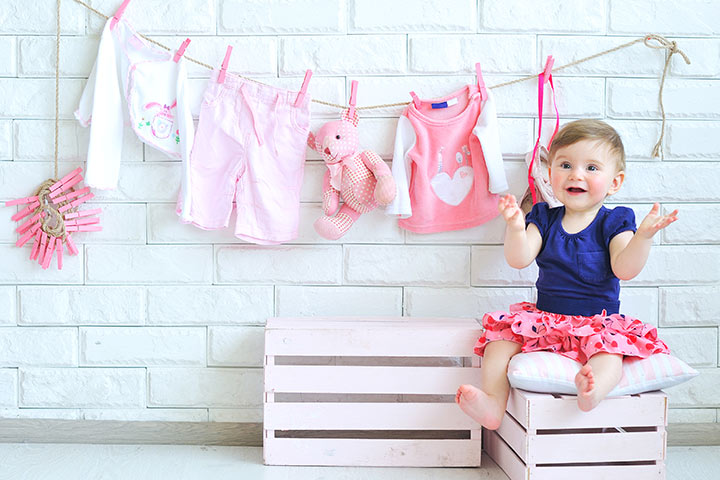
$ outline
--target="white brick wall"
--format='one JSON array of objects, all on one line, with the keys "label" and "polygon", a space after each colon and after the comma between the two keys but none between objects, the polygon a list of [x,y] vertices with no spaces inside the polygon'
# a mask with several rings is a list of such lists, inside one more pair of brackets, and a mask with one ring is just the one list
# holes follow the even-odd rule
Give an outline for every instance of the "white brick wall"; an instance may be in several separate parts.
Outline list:
[{"label": "white brick wall", "polygon": [[221,3],[217,33],[250,35],[255,34],[278,34],[343,33],[347,30],[345,17],[346,7],[344,0],[299,0],[292,2],[283,2],[277,1],[269,2],[262,0],[227,0]]},{"label": "white brick wall", "polygon": [[[363,216],[341,242],[326,242],[311,226],[319,214],[323,166],[316,152],[308,152],[301,199],[299,239],[278,248],[253,246],[236,239],[229,230],[207,232],[180,223],[173,209],[181,174],[180,164],[145,146],[126,129],[119,189],[97,192],[93,204],[102,207],[102,232],[76,235],[80,256],[65,256],[64,270],[42,270],[28,260],[29,248],[17,249],[12,215],[18,208],[0,208],[0,418],[41,418],[261,422],[263,324],[269,316],[388,315],[475,317],[534,297],[535,265],[521,271],[508,268],[502,254],[504,223],[498,218],[474,229],[426,235],[405,232],[379,210]],[[691,66],[674,56],[664,90],[667,124],[664,161],[649,156],[662,124],[656,96],[665,53],[639,44],[555,74],[557,101],[564,122],[578,118],[605,118],[622,133],[628,158],[627,182],[611,202],[632,207],[641,218],[655,200],[667,211],[678,208],[680,221],[657,237],[645,272],[623,286],[621,301],[626,312],[656,326],[675,353],[702,371],[701,377],[670,391],[672,422],[713,422],[718,419],[720,324],[720,189],[720,23],[720,3],[715,1],[625,0],[392,0],[147,0],[131,3],[125,14],[137,29],[172,47],[191,37],[188,55],[217,67],[228,44],[235,48],[229,68],[281,88],[298,88],[306,68],[314,71],[309,94],[332,103],[345,103],[351,79],[359,79],[358,105],[408,101],[410,89],[427,98],[443,95],[473,81],[474,63],[480,61],[489,86],[538,72],[550,53],[558,66],[655,32],[672,38],[692,58]],[[36,185],[53,174],[55,0],[3,0],[0,10],[0,201],[28,195]],[[60,170],[66,172],[85,162],[89,131],[77,125],[72,114],[93,63],[103,19],[70,0],[62,4]],[[535,82],[524,82],[493,91],[500,116],[501,145],[512,193],[522,194],[526,185],[523,156],[532,146],[537,128]],[[362,112],[361,143],[390,161],[399,106]],[[209,69],[189,62],[192,108],[196,118]],[[313,129],[338,116],[336,109],[313,103]],[[110,16],[122,0],[92,0],[92,5]]]}]

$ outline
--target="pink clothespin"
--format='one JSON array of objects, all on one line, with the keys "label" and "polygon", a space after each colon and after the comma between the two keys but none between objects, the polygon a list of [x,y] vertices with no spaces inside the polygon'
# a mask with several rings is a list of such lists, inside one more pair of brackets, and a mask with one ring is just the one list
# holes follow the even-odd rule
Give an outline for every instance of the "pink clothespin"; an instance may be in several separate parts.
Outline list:
[{"label": "pink clothespin", "polygon": [[71,219],[75,218],[84,217],[101,213],[102,209],[100,208],[96,208],[96,209],[73,212],[65,214],[64,217],[66,219]]},{"label": "pink clothespin", "polygon": [[54,204],[58,204],[64,201],[70,201],[73,199],[90,191],[90,187],[85,187],[79,190],[70,192],[64,195],[57,197],[52,200]]},{"label": "pink clothespin", "polygon": [[7,201],[5,202],[5,206],[14,206],[24,204],[32,203],[38,200],[38,196],[33,196],[29,197]]},{"label": "pink clothespin", "polygon": [[481,95],[481,100],[485,101],[488,97],[488,95],[486,87],[483,76],[482,77],[481,66],[479,62],[475,64],[477,84]]},{"label": "pink clothespin", "polygon": [[228,69],[229,59],[232,52],[232,46],[228,45],[226,52],[225,57],[222,63],[220,71],[217,78],[217,83],[224,83],[227,67]]},{"label": "pink clothespin", "polygon": [[546,62],[543,73],[541,74],[543,79],[545,84],[549,81],[552,74],[552,68],[554,64],[554,59],[551,54],[546,58]]},{"label": "pink clothespin", "polygon": [[78,198],[70,203],[67,204],[59,208],[58,210],[60,213],[64,213],[66,211],[76,207],[85,202],[95,197],[93,193],[88,193],[88,194]]},{"label": "pink clothespin", "polygon": [[46,252],[48,236],[45,232],[41,230],[40,244],[39,249],[39,253],[38,262],[42,265],[44,261],[44,257]]},{"label": "pink clothespin", "polygon": [[61,270],[63,265],[63,248],[62,239],[58,237],[57,239],[56,237],[56,242],[57,262],[58,270]]},{"label": "pink clothespin", "polygon": [[297,96],[295,101],[294,106],[299,107],[304,99],[307,92],[309,82],[312,75],[312,70],[307,69],[305,75],[300,91]]},{"label": "pink clothespin", "polygon": [[33,226],[34,222],[35,223],[41,218],[45,216],[45,213],[46,212],[42,211],[34,215],[30,219],[20,226],[16,228],[16,232],[20,233],[21,234]]},{"label": "pink clothespin", "polygon": [[83,180],[82,175],[78,174],[71,179],[64,183],[61,187],[57,189],[49,195],[51,199],[59,195],[63,192],[68,190],[78,183]]},{"label": "pink clothespin", "polygon": [[53,256],[55,250],[56,244],[56,237],[50,236],[48,239],[48,243],[42,266],[43,269],[47,269],[49,266]]},{"label": "pink clothespin", "polygon": [[16,243],[16,247],[21,247],[31,239],[41,227],[41,223],[37,222],[39,223],[34,224],[30,230],[21,237],[20,237]]},{"label": "pink clothespin", "polygon": [[74,226],[83,225],[96,224],[100,222],[100,219],[96,217],[86,217],[84,218],[83,218],[72,220],[65,222],[66,227],[67,226]]},{"label": "pink clothespin", "polygon": [[35,260],[37,257],[39,253],[41,234],[42,231],[38,231],[35,235],[35,240],[33,244],[33,246],[30,257],[31,260]]},{"label": "pink clothespin", "polygon": [[414,106],[418,109],[421,108],[423,102],[421,101],[414,91],[410,91],[409,93],[412,98]]},{"label": "pink clothespin", "polygon": [[351,92],[349,102],[350,107],[348,115],[351,120],[354,116],[355,112],[356,100],[358,81],[352,79],[351,84]]},{"label": "pink clothespin", "polygon": [[188,45],[191,41],[189,38],[186,38],[174,55],[173,60],[176,64],[183,55]]},{"label": "pink clothespin", "polygon": [[54,192],[54,191],[62,186],[67,182],[77,175],[82,171],[82,167],[79,167],[69,173],[57,182],[50,186],[50,192]]},{"label": "pink clothespin", "polygon": [[75,226],[66,226],[66,231],[69,232],[85,232],[98,231],[102,231],[102,226],[98,225],[77,225]]},{"label": "pink clothespin", "polygon": [[70,234],[67,234],[65,240],[67,244],[68,250],[71,255],[77,255],[79,252]]},{"label": "pink clothespin", "polygon": [[72,201],[70,204],[73,208],[77,207],[81,204],[91,199],[95,196],[93,193],[89,193]]},{"label": "pink clothespin", "polygon": [[111,21],[110,28],[113,29],[122,16],[124,12],[131,0],[124,0],[123,2],[115,13],[111,19]]},{"label": "pink clothespin", "polygon": [[36,208],[40,206],[39,200],[35,200],[35,201],[26,207],[22,210],[13,215],[11,218],[13,221],[17,221],[32,213]]}]

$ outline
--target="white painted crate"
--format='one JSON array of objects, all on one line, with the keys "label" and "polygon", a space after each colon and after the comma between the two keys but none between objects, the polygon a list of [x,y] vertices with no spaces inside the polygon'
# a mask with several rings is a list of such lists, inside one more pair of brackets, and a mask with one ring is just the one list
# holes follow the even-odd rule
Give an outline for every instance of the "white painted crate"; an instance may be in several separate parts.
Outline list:
[{"label": "white painted crate", "polygon": [[506,414],[498,431],[485,430],[485,450],[512,480],[628,479],[637,480],[665,478],[667,407],[667,396],[661,391],[605,399],[592,412],[583,412],[578,409],[575,396],[534,393],[512,388]]},{"label": "white painted crate", "polygon": [[264,462],[269,465],[398,466],[479,466],[481,457],[480,425],[465,415],[453,401],[458,385],[465,383],[479,384],[479,358],[473,355],[473,348],[482,328],[475,319],[387,317],[363,318],[342,318],[272,318],[267,321],[265,335]]}]

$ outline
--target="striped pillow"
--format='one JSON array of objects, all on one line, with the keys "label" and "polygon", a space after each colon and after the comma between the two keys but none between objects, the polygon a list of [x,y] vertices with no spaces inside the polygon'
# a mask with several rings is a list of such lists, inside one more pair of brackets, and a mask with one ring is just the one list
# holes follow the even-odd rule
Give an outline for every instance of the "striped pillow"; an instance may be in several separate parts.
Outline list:
[{"label": "striped pillow", "polygon": [[[514,355],[508,366],[508,377],[512,387],[530,391],[548,393],[577,394],[574,378],[581,367],[580,363],[556,353],[539,351]],[[699,373],[677,357],[666,354],[655,354],[645,359],[629,357],[623,361],[623,375],[619,383],[609,395],[614,396],[640,393],[669,387],[687,381]]]}]

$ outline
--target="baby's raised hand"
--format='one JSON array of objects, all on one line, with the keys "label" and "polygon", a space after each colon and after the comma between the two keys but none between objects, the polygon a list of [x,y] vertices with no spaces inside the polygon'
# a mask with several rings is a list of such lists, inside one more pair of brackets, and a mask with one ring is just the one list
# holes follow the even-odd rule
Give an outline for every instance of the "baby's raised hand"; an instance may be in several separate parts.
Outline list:
[{"label": "baby's raised hand", "polygon": [[658,231],[666,227],[677,220],[678,211],[676,208],[672,213],[665,215],[660,215],[660,207],[659,203],[655,203],[651,210],[638,227],[636,234],[648,239],[653,237]]},{"label": "baby's raised hand", "polygon": [[518,230],[524,230],[525,228],[524,215],[517,202],[516,197],[508,193],[508,195],[501,197],[498,204],[498,208],[509,227]]}]

